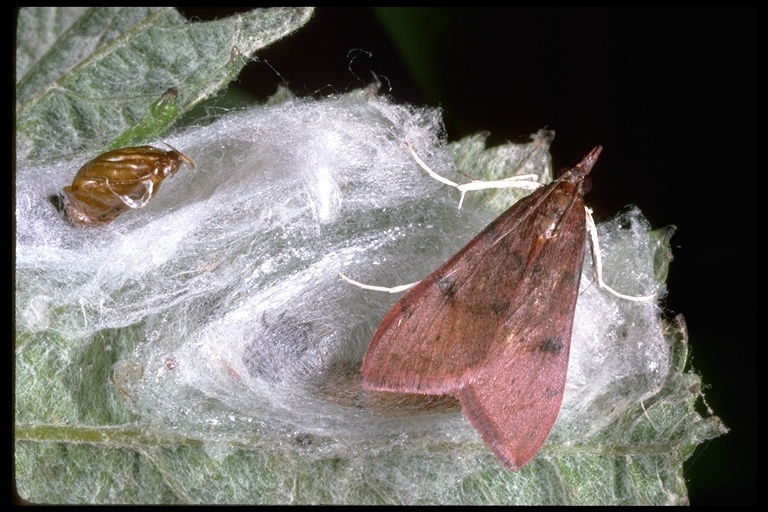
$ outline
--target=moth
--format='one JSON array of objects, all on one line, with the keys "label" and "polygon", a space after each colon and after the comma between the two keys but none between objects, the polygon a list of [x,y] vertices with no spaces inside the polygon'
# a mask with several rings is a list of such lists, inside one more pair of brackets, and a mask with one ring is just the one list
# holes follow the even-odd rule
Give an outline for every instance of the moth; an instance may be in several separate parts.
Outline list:
[{"label": "moth", "polygon": [[564,392],[576,302],[579,289],[587,232],[583,183],[603,149],[598,145],[580,162],[555,181],[514,204],[433,273],[415,285],[391,308],[374,334],[362,364],[362,385],[369,390],[437,395],[456,394],[464,412],[494,455],[510,470],[517,471],[535,455],[546,439],[559,412]]},{"label": "moth", "polygon": [[144,207],[158,191],[161,183],[166,178],[173,175],[185,164],[194,169],[196,164],[187,156],[169,145],[170,150],[165,150],[150,146],[139,146],[118,149],[101,154],[90,160],[78,170],[71,185],[63,189],[66,200],[65,215],[75,225],[86,226],[110,223],[127,209],[138,209]]}]

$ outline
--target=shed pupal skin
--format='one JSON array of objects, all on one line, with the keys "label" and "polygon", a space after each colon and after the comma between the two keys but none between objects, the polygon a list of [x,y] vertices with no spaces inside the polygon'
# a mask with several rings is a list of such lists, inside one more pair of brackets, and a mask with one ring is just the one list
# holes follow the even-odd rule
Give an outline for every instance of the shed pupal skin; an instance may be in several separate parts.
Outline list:
[{"label": "shed pupal skin", "polygon": [[186,163],[192,170],[196,167],[193,160],[168,144],[169,150],[160,149],[152,146],[142,146],[122,148],[101,154],[86,163],[79,169],[70,186],[65,187],[63,191],[67,200],[65,214],[72,223],[79,226],[87,226],[110,223],[126,210],[143,208],[157,192],[162,181],[166,178],[173,175]]}]

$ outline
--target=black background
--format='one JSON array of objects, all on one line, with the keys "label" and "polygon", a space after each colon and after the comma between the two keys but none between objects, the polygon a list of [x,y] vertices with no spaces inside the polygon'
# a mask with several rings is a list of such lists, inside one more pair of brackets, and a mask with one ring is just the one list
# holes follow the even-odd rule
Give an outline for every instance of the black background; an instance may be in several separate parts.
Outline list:
[{"label": "black background", "polygon": [[[236,86],[262,101],[285,79],[298,95],[322,96],[361,87],[371,81],[371,70],[383,80],[383,91],[399,102],[442,107],[450,141],[483,130],[491,130],[490,146],[522,139],[546,126],[558,132],[551,149],[556,169],[575,164],[597,143],[605,148],[591,176],[594,183],[587,199],[598,221],[608,218],[629,204],[637,204],[655,228],[673,224],[678,228],[672,240],[674,255],[665,303],[669,316],[684,313],[689,330],[693,368],[703,377],[707,402],[732,432],[701,445],[684,466],[692,505],[756,504],[756,159],[756,8],[509,8],[409,9],[319,8],[306,27],[257,54],[258,61],[247,65]],[[230,15],[235,9],[179,8],[184,14],[205,19]],[[388,27],[396,27],[404,39],[397,43]]]}]

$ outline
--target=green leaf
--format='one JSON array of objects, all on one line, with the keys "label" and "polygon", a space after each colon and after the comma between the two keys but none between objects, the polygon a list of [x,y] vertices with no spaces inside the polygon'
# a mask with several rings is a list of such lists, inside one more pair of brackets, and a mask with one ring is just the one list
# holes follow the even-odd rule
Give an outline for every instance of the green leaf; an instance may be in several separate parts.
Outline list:
[{"label": "green leaf", "polygon": [[[303,26],[312,15],[312,8],[281,8],[257,9],[244,14],[202,23],[190,23],[173,8],[22,8],[19,15],[16,66],[17,88],[16,104],[17,156],[21,159],[51,159],[90,149],[99,149],[125,131],[131,132],[120,139],[120,144],[134,144],[157,137],[172,121],[226,86],[256,52]],[[179,90],[174,110],[148,111],[163,93],[174,87]]]}]

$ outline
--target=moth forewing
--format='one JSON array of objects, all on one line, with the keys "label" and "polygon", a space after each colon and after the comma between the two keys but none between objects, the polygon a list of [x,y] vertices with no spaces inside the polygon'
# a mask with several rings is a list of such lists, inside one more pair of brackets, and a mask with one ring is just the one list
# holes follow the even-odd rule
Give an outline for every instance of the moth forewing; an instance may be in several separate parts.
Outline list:
[{"label": "moth forewing", "polygon": [[[491,450],[508,469],[517,470],[532,458],[546,439],[559,412],[565,386],[574,314],[578,293],[586,240],[583,196],[580,186],[570,187],[561,185],[550,192],[549,204],[561,203],[565,208],[543,209],[535,222],[539,234],[528,233],[529,240],[538,235],[537,250],[529,254],[525,283],[518,291],[515,303],[497,337],[506,341],[495,345],[486,363],[479,369],[473,382],[458,393],[464,412]],[[560,217],[551,214],[559,209]]]},{"label": "moth forewing", "polygon": [[363,385],[369,389],[424,394],[456,393],[468,418],[495,455],[511,470],[517,470],[532,458],[544,442],[558,414],[565,385],[572,329],[586,242],[586,225],[582,183],[600,154],[601,147],[596,147],[575,167],[555,181],[514,204],[455,255],[412,289],[391,308],[374,335],[363,362]]}]

